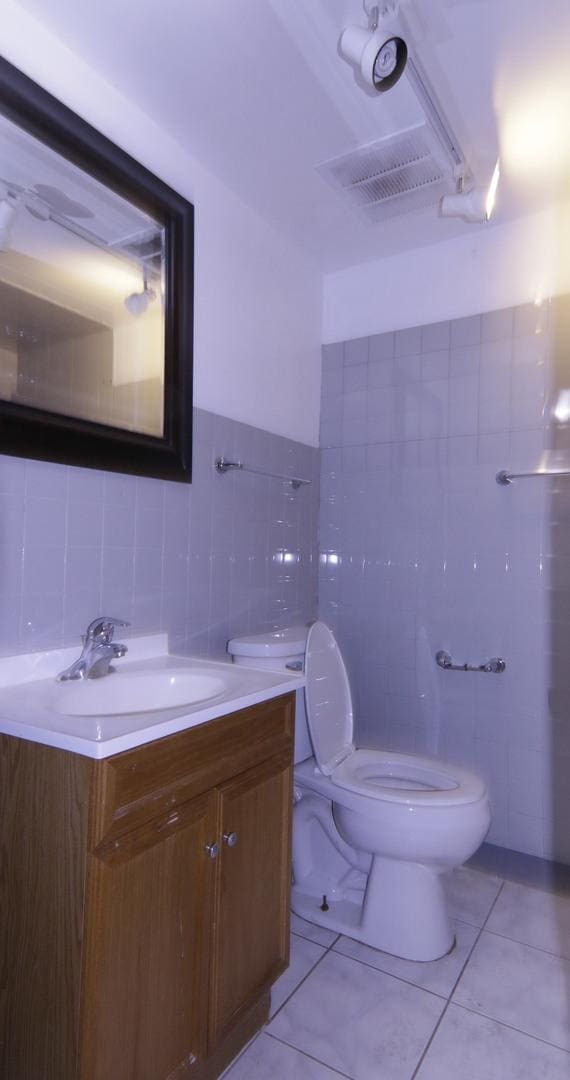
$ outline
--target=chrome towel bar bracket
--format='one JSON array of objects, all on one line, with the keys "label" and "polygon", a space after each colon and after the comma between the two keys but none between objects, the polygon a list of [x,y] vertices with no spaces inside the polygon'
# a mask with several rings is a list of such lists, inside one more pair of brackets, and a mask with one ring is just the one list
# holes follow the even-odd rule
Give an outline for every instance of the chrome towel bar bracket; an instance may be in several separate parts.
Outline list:
[{"label": "chrome towel bar bracket", "polygon": [[435,658],[438,665],[445,670],[450,670],[466,672],[478,672],[499,674],[504,672],[506,668],[506,663],[501,657],[493,657],[479,665],[459,664],[454,663],[450,654],[444,650],[439,650],[436,654]]},{"label": "chrome towel bar bracket", "polygon": [[300,477],[293,477],[280,474],[276,474],[245,465],[242,461],[234,462],[227,459],[222,456],[215,459],[214,467],[217,472],[221,474],[225,473],[231,470],[237,470],[251,473],[257,475],[289,483],[294,490],[298,490],[300,487],[311,484],[311,480]]},{"label": "chrome towel bar bracket", "polygon": [[507,486],[512,484],[514,480],[541,477],[550,477],[550,478],[570,476],[570,470],[566,469],[554,469],[549,471],[543,470],[537,470],[532,472],[516,473],[511,473],[506,470],[499,471],[496,475],[496,481],[498,485]]}]

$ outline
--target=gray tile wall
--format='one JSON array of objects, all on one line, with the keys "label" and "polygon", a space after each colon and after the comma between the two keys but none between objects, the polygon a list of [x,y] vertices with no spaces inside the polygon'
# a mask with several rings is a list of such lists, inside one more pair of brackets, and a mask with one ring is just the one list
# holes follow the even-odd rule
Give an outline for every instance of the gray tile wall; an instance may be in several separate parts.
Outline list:
[{"label": "gray tile wall", "polygon": [[[195,410],[194,470],[192,486],[0,456],[0,652],[6,654],[76,643],[88,621],[100,612],[129,619],[135,631],[168,630],[173,650],[216,656],[223,656],[227,637],[309,619],[316,611],[316,535],[319,479],[318,450],[201,410]],[[293,492],[289,485],[244,473],[219,476],[213,470],[214,457],[222,453],[267,470],[310,477],[313,485]]]},{"label": "gray tile wall", "polygon": [[[347,659],[356,699],[360,742],[437,754],[481,770],[489,782],[495,812],[490,841],[520,851],[570,861],[569,817],[570,813],[570,680],[551,656],[567,657],[570,643],[569,547],[562,534],[570,517],[570,481],[527,480],[507,488],[497,486],[494,475],[501,468],[534,469],[544,447],[552,443],[553,354],[563,356],[557,385],[569,387],[568,341],[553,337],[555,305],[528,306],[326,346],[323,351],[322,452],[319,607],[321,616],[335,628]],[[494,655],[505,656],[508,671],[502,676],[442,672],[433,659],[439,648],[446,648],[457,661],[477,663]]]}]

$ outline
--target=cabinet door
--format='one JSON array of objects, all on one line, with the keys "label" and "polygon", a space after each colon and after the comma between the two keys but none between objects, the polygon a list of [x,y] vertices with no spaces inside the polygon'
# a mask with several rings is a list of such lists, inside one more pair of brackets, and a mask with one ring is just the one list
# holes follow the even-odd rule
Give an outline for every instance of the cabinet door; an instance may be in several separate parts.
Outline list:
[{"label": "cabinet door", "polygon": [[94,852],[89,859],[89,903],[83,995],[84,1000],[81,1080],[179,1080],[191,1076],[206,1052],[207,1014],[211,911],[217,859],[211,858],[205,846],[216,840],[216,796],[213,792],[184,805]]},{"label": "cabinet door", "polygon": [[289,953],[290,857],[292,801],[292,775],[291,754],[286,752],[230,781],[220,789],[222,842],[216,900],[216,923],[211,991],[210,1038],[212,1042],[218,1041],[241,1009],[251,1004],[287,966]]}]

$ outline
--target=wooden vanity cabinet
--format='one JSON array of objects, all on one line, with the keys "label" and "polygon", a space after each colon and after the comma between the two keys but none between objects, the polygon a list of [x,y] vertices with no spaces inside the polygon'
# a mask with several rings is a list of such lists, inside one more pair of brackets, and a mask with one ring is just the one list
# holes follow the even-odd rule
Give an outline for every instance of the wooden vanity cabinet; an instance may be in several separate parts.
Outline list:
[{"label": "wooden vanity cabinet", "polygon": [[288,964],[293,720],[294,698],[287,695],[101,761],[0,735],[0,916],[2,923],[0,962],[0,1075],[6,1080],[214,1080],[267,1017],[270,985]]}]

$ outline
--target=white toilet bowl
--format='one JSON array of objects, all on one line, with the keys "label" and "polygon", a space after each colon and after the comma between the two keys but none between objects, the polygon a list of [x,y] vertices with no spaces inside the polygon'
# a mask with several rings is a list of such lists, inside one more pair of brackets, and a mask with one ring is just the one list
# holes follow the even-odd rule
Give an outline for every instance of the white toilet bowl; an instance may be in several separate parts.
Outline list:
[{"label": "white toilet bowl", "polygon": [[451,950],[454,940],[441,880],[442,872],[462,864],[477,850],[489,828],[491,817],[486,785],[475,773],[440,760],[381,750],[355,748],[353,741],[353,713],[349,682],[340,651],[331,630],[319,621],[311,626],[306,639],[306,714],[314,756],[300,762],[296,754],[293,841],[293,911],[307,920],[351,936],[369,945],[404,958],[421,961],[434,960]]}]

